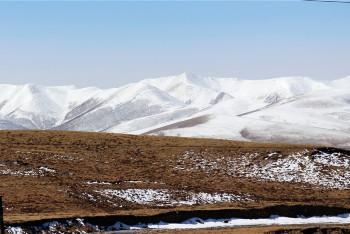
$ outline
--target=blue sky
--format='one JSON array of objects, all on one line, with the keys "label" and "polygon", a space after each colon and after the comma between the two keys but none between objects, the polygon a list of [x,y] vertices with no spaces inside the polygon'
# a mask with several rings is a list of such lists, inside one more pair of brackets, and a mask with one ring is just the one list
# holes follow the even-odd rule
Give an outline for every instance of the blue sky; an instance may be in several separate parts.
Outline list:
[{"label": "blue sky", "polygon": [[0,2],[0,83],[31,83],[49,85],[75,84],[81,86],[115,87],[130,82],[145,78],[176,74],[186,71],[202,75],[238,77],[250,79],[296,75],[310,76],[319,79],[332,79],[350,75],[350,4],[340,4],[293,1],[268,2],[264,1],[233,2],[51,2]]}]

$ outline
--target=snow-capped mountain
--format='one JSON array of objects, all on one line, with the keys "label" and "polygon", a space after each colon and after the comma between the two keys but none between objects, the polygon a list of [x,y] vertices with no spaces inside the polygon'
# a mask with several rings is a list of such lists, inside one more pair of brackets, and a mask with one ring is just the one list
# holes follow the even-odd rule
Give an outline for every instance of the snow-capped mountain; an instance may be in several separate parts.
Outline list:
[{"label": "snow-capped mountain", "polygon": [[34,85],[0,85],[0,129],[45,129],[112,132],[121,133],[206,137],[241,140],[289,142],[296,143],[312,143],[346,147],[350,147],[350,77],[327,82],[323,82],[304,77],[288,77],[260,80],[242,80],[235,78],[222,78],[202,77],[185,73],[180,75],[154,79],[148,79],[117,88],[108,89],[88,88],[76,88],[72,86],[46,87]]}]

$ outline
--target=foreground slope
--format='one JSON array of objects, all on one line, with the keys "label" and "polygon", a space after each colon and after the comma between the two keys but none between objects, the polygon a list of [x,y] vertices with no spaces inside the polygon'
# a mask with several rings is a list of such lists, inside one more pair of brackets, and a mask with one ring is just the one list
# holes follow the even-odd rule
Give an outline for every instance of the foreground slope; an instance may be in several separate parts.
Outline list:
[{"label": "foreground slope", "polygon": [[113,134],[52,131],[0,131],[0,172],[2,181],[0,187],[5,203],[5,217],[7,221],[21,221],[48,218],[90,216],[120,214],[147,215],[161,213],[172,210],[204,210],[236,208],[243,209],[265,207],[280,205],[317,205],[350,208],[348,203],[350,183],[350,152],[342,150],[303,145],[269,144],[202,139],[122,135]]},{"label": "foreground slope", "polygon": [[285,77],[261,80],[242,80],[235,78],[221,78],[203,77],[185,73],[180,75],[146,80],[111,89],[85,88],[77,88],[73,86],[48,87],[33,85],[0,85],[0,129],[45,129],[144,134],[215,138],[251,141],[321,144],[346,148],[350,146],[350,77],[329,82],[313,80],[305,77]]}]

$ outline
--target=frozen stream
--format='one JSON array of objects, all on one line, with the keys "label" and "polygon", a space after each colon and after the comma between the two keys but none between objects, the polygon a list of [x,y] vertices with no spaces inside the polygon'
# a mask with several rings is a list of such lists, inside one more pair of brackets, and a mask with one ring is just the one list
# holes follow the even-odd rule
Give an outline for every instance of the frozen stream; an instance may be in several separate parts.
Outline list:
[{"label": "frozen stream", "polygon": [[[86,233],[98,231],[108,231],[129,230],[152,229],[190,229],[211,228],[228,227],[251,226],[274,225],[286,225],[309,224],[350,224],[350,213],[346,214],[341,214],[337,216],[321,216],[305,217],[301,216],[297,218],[277,216],[273,215],[268,218],[250,219],[233,218],[227,219],[208,219],[192,218],[180,223],[170,223],[162,222],[151,224],[141,223],[134,225],[128,225],[121,222],[117,222],[112,225],[106,226],[100,225],[96,225],[86,222],[82,219],[69,220],[58,222],[54,221],[45,223],[39,226],[29,228],[32,230],[39,231],[47,231],[44,233],[56,233],[65,229],[69,226],[71,230],[78,231],[81,233]],[[7,228],[8,233],[17,234],[21,234],[28,233],[26,228],[12,226]]]}]

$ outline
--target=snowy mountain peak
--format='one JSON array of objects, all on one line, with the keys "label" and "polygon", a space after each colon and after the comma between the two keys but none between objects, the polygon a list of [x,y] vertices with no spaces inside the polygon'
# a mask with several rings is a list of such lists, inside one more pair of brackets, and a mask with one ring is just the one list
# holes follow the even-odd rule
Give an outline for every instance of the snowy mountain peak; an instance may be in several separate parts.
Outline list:
[{"label": "snowy mountain peak", "polygon": [[342,89],[350,89],[350,76],[347,76],[347,77],[335,80],[331,82],[331,85],[337,88]]},{"label": "snowy mountain peak", "polygon": [[23,90],[30,92],[30,93],[34,93],[39,91],[40,89],[37,85],[29,83],[30,84],[24,84],[23,86]]},{"label": "snowy mountain peak", "polygon": [[192,83],[193,82],[199,82],[197,81],[201,79],[201,78],[195,74],[193,73],[187,72],[185,72],[179,75],[174,77],[174,78],[179,79],[184,82]]},{"label": "snowy mountain peak", "polygon": [[179,75],[144,80],[117,88],[101,89],[93,87],[85,88],[77,88],[73,86],[67,86],[47,87],[33,84],[19,85],[0,85],[0,129],[53,129],[87,131],[98,131],[119,132],[139,134],[145,133],[186,136],[192,136],[261,141],[282,141],[298,143],[322,143],[330,145],[350,146],[350,95],[348,91],[350,87],[350,77],[328,82],[322,82],[306,77],[286,77],[256,80],[245,80],[234,78],[220,78],[199,76],[192,73],[183,73]]}]

